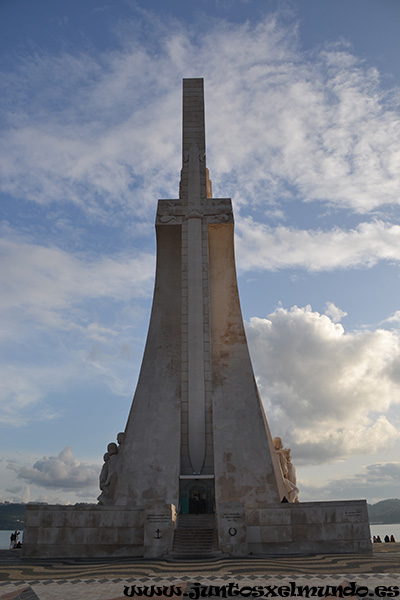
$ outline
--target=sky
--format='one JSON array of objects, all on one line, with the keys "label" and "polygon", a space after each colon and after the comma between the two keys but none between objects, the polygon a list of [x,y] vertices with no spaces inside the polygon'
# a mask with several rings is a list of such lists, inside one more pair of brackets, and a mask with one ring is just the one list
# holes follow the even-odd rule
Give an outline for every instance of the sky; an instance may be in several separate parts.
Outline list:
[{"label": "sky", "polygon": [[155,264],[155,215],[158,198],[177,198],[181,163],[181,108],[182,78],[205,78],[207,161],[215,197],[232,197],[235,216],[235,247],[240,297],[254,369],[272,434],[291,448],[302,501],[400,498],[400,83],[399,42],[400,3],[396,0],[199,0],[2,0],[0,4],[0,171],[1,233],[0,292],[1,311],[0,396],[0,502],[38,501],[56,503],[96,502],[99,475],[106,446],[124,429],[141,364],[152,301]]}]

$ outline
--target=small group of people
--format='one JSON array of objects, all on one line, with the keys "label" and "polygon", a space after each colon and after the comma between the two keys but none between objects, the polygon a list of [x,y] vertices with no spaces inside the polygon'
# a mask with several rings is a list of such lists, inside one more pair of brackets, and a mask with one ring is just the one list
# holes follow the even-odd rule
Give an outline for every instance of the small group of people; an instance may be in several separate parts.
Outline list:
[{"label": "small group of people", "polygon": [[[392,534],[389,538],[389,534],[384,537],[384,541],[385,543],[396,542],[396,541],[393,535]],[[373,543],[382,543],[382,541],[379,535],[377,536],[374,535],[373,538]]]},{"label": "small group of people", "polygon": [[15,532],[11,533],[10,538],[10,549],[18,549],[22,547],[22,545],[18,538],[20,534],[20,531],[16,530]]}]

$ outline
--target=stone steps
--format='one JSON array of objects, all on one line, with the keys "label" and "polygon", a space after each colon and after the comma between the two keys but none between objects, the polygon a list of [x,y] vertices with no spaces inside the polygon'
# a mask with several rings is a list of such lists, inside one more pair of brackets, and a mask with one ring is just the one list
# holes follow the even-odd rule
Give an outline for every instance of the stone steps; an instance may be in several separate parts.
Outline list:
[{"label": "stone steps", "polygon": [[193,514],[189,514],[187,515],[178,515],[178,523],[177,527],[180,529],[191,529],[195,530],[210,529],[215,529],[215,514],[201,514],[197,515]]},{"label": "stone steps", "polygon": [[171,556],[178,558],[209,558],[218,556],[222,553],[218,550],[217,533],[215,525],[215,515],[179,515],[177,527],[175,530],[173,546]]}]

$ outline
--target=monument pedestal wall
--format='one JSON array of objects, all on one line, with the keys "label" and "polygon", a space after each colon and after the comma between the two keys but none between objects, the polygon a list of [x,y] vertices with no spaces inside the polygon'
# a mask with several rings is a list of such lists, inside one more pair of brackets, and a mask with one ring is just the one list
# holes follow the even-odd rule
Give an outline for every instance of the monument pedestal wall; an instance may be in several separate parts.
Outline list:
[{"label": "monument pedestal wall", "polygon": [[102,557],[139,557],[144,555],[144,510],[122,507],[91,505],[73,506],[51,505],[27,505],[24,528],[22,556],[27,558]]},{"label": "monument pedestal wall", "polygon": [[261,509],[255,508],[246,510],[247,541],[248,552],[253,554],[274,555],[352,553],[372,552],[366,500],[351,500],[345,501],[290,503],[281,504]]},{"label": "monument pedestal wall", "polygon": [[175,506],[162,503],[150,503],[145,512],[144,525],[144,552],[143,554],[145,558],[167,557],[172,550],[174,533],[177,515]]},{"label": "monument pedestal wall", "polygon": [[[238,556],[257,555],[296,555],[356,553],[372,553],[366,500],[347,501],[271,504],[264,508],[250,508],[234,503],[221,504],[217,517],[219,541],[219,548],[224,555]],[[27,505],[22,555],[26,558],[103,557],[166,557],[171,553],[176,516],[174,507],[164,504],[148,510],[122,507],[91,505],[76,506],[46,505]]]}]

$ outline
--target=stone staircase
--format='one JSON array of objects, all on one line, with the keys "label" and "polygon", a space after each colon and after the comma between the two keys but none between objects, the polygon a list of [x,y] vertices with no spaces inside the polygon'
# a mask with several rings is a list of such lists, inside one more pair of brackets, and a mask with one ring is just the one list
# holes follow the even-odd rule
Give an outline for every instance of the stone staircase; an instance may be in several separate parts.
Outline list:
[{"label": "stone staircase", "polygon": [[218,549],[218,538],[214,514],[205,514],[195,515],[190,514],[186,515],[179,515],[177,526],[175,530],[172,553],[171,554],[173,558],[187,559],[210,558],[220,556],[221,552]]}]

